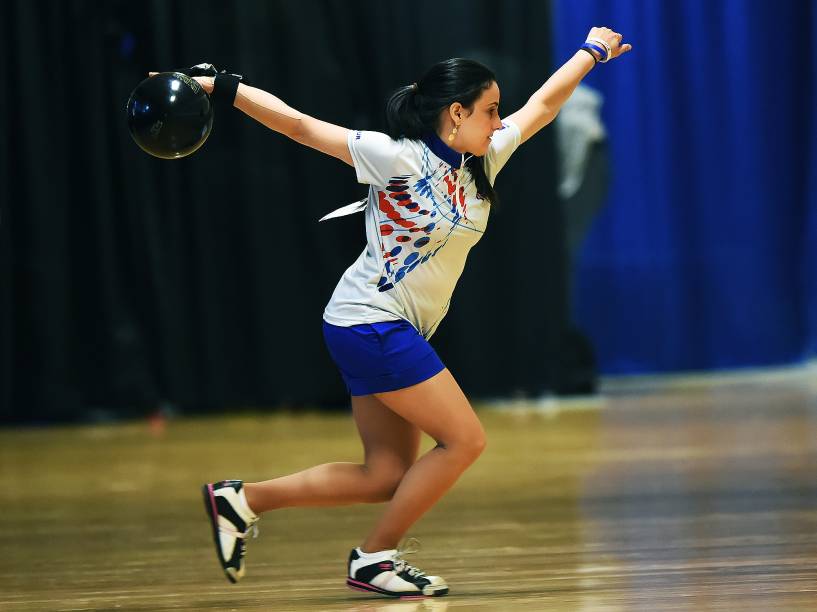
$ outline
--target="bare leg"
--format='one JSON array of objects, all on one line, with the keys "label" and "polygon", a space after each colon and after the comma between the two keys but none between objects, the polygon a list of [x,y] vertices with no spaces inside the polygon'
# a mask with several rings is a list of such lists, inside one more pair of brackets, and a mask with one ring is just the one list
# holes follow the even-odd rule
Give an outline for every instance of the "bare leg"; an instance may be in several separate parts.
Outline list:
[{"label": "bare leg", "polygon": [[397,414],[387,408],[372,395],[352,397],[353,414],[364,446],[364,464],[332,463],[316,466],[297,473],[258,483],[245,483],[244,488],[249,506],[256,514],[278,508],[296,506],[330,506],[360,503],[375,503],[389,500],[406,472],[416,459],[419,446],[420,430]]},{"label": "bare leg", "polygon": [[474,462],[485,447],[485,435],[481,424],[459,386],[448,370],[444,370],[432,378],[412,387],[374,395],[387,407],[435,439],[438,445],[424,455],[406,472],[383,514],[360,548],[365,552],[371,552],[395,548],[405,533],[454,483],[470,464]]}]

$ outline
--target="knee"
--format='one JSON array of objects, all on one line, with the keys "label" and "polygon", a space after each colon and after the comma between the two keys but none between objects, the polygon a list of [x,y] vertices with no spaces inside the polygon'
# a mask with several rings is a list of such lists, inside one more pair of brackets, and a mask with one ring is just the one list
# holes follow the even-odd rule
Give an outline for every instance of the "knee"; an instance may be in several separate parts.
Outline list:
[{"label": "knee", "polygon": [[364,466],[370,481],[370,486],[369,495],[367,501],[371,503],[378,503],[390,501],[409,467],[397,464],[381,465],[375,464],[371,466]]},{"label": "knee", "polygon": [[476,437],[472,441],[472,449],[474,453],[474,457],[475,459],[481,455],[485,449],[487,445],[487,437],[484,430],[480,430]]},{"label": "knee", "polygon": [[475,461],[482,453],[485,449],[487,444],[487,440],[485,432],[480,428],[478,431],[469,436],[467,444],[467,452],[472,461]]},{"label": "knee", "polygon": [[485,433],[481,426],[460,433],[456,438],[449,443],[443,444],[448,450],[452,451],[465,462],[469,464],[473,463],[482,453],[486,449],[487,441]]}]

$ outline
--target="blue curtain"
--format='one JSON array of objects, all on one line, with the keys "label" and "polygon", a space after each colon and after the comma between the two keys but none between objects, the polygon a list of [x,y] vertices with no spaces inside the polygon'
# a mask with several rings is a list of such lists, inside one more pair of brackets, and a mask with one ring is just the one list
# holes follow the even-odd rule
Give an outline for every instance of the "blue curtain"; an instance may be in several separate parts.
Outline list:
[{"label": "blue curtain", "polygon": [[593,25],[606,25],[623,33],[635,48],[628,56],[594,69],[585,82],[605,95],[603,118],[608,129],[613,178],[608,202],[591,227],[577,264],[573,316],[595,345],[601,371],[608,374],[732,368],[801,362],[817,352],[817,147],[815,42],[817,38],[817,1],[807,0],[553,0],[557,63],[570,58]]}]

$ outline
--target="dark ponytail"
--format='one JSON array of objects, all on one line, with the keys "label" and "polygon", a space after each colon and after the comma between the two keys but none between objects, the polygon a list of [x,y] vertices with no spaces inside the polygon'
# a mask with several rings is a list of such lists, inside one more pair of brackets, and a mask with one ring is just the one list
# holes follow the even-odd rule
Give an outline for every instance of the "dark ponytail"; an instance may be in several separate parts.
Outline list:
[{"label": "dark ponytail", "polygon": [[[405,138],[419,140],[429,132],[436,132],[441,112],[455,102],[459,102],[464,107],[470,109],[480,96],[496,79],[492,71],[476,61],[460,58],[453,58],[438,63],[431,67],[417,83],[402,87],[393,92],[386,105],[387,134],[393,139]],[[498,196],[486,176],[482,157],[471,156],[465,163],[474,178],[478,193],[494,205],[498,203]]]}]

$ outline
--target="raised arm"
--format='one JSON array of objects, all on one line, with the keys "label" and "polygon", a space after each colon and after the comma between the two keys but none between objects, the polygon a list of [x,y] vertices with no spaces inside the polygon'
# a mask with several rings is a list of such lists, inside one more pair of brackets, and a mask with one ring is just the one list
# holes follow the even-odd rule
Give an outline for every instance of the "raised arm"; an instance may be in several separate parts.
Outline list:
[{"label": "raised arm", "polygon": [[[269,128],[305,145],[332,156],[353,166],[353,161],[347,143],[348,129],[311,117],[292,108],[275,96],[263,90],[241,83],[239,83],[234,106],[246,114]],[[213,77],[195,77],[209,94],[213,89]]]},{"label": "raised arm", "polygon": [[[590,52],[580,50],[563,65],[534,93],[523,107],[506,118],[519,126],[521,133],[521,142],[526,141],[554,119],[563,105],[581,81],[602,57],[598,51],[591,49]],[[593,27],[588,35],[588,39],[595,38],[605,41],[612,51],[610,60],[632,50],[631,44],[621,44],[622,36],[608,28]],[[603,45],[594,45],[604,51]]]}]

